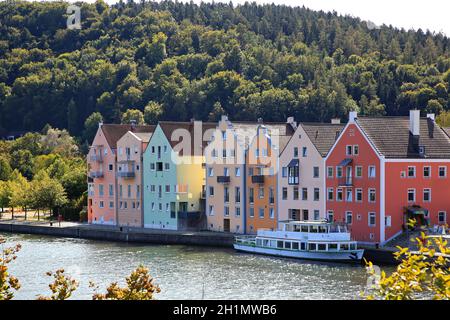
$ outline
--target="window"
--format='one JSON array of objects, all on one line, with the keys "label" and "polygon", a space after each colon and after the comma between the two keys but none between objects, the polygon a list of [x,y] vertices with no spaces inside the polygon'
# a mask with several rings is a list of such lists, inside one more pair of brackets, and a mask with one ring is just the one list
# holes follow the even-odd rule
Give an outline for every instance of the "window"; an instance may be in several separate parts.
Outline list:
[{"label": "window", "polygon": [[299,189],[298,187],[294,187],[293,190],[293,200],[298,200],[299,198]]},{"label": "window", "polygon": [[320,211],[318,210],[314,210],[314,220],[316,220],[316,221],[320,219]]},{"label": "window", "polygon": [[236,207],[235,210],[235,215],[236,217],[240,217],[241,214],[240,207]]},{"label": "window", "polygon": [[302,150],[302,155],[303,157],[307,157],[307,147],[303,147]]},{"label": "window", "polygon": [[440,166],[439,169],[439,177],[442,178],[446,177],[446,175],[447,167],[445,166]]},{"label": "window", "polygon": [[99,203],[99,207],[102,208],[104,208],[104,201],[100,201]]},{"label": "window", "polygon": [[228,187],[224,187],[224,202],[229,202],[229,189]]},{"label": "window", "polygon": [[415,202],[415,189],[408,189],[408,195],[407,193],[408,202]]},{"label": "window", "polygon": [[151,208],[154,212],[155,208],[155,204],[153,201],[151,204]]},{"label": "window", "polygon": [[227,217],[229,216],[229,208],[230,207],[226,206],[224,208],[224,216]]},{"label": "window", "polygon": [[99,196],[103,196],[104,194],[104,185],[103,184],[99,184]]},{"label": "window", "polygon": [[338,188],[336,194],[336,200],[339,201],[343,201],[343,192],[342,188]]},{"label": "window", "polygon": [[334,189],[332,188],[328,188],[327,191],[327,200],[329,201],[333,201],[334,197]]},{"label": "window", "polygon": [[308,192],[307,188],[302,188],[302,200],[307,201],[308,197]]},{"label": "window", "polygon": [[235,170],[235,175],[236,177],[240,177],[241,175],[240,171],[240,167],[236,167]]},{"label": "window", "polygon": [[429,178],[431,175],[431,167],[427,166],[424,166],[423,169],[423,177],[425,178]]},{"label": "window", "polygon": [[130,199],[131,197],[131,185],[128,185],[127,188],[127,194]]},{"label": "window", "polygon": [[240,191],[240,187],[235,187],[235,201],[236,203],[240,203],[241,196]]},{"label": "window", "polygon": [[167,202],[165,208],[166,206],[166,212],[169,212],[170,210],[170,204],[168,203]]},{"label": "window", "polygon": [[348,211],[346,213],[346,220],[345,220],[347,224],[350,224],[351,226],[352,222],[352,212]]},{"label": "window", "polygon": [[167,149],[167,145],[163,146],[163,149],[164,153],[167,153],[168,147]]},{"label": "window", "polygon": [[224,149],[222,151],[222,157],[225,158],[227,157],[227,151],[228,150]]},{"label": "window", "polygon": [[343,170],[341,166],[337,166],[339,167],[336,167],[336,176],[337,178],[341,178],[343,174]]},{"label": "window", "polygon": [[170,163],[166,163],[164,164],[165,168],[163,168],[167,171],[170,170]]},{"label": "window", "polygon": [[263,211],[265,211],[264,208],[259,208],[259,218],[263,219],[264,217],[265,212]]},{"label": "window", "polygon": [[251,169],[250,167],[248,171],[249,175],[249,176],[253,176],[253,173],[254,171],[252,166]]},{"label": "window", "polygon": [[319,178],[319,167],[313,167],[313,178]]},{"label": "window", "polygon": [[445,211],[441,211],[439,212],[438,213],[438,223],[441,224],[445,224],[447,219],[446,218],[446,213]]},{"label": "window", "polygon": [[385,226],[387,227],[391,227],[391,216],[385,216]]},{"label": "window", "polygon": [[213,158],[217,158],[217,150],[215,149],[214,148],[211,152],[212,159]]},{"label": "window", "polygon": [[352,194],[352,189],[347,188],[346,191],[346,202],[351,202],[353,201],[352,197],[353,193]]},{"label": "window", "polygon": [[288,187],[283,187],[282,190],[282,198],[283,200],[287,200],[288,193],[287,188]]},{"label": "window", "polygon": [[249,199],[250,203],[254,203],[254,188],[250,188],[249,191]]},{"label": "window", "polygon": [[354,145],[353,148],[353,154],[355,155],[359,155],[359,146],[358,145]]},{"label": "window", "polygon": [[111,201],[109,203],[109,208],[114,208],[114,203],[115,202]]},{"label": "window", "polygon": [[254,209],[255,208],[251,207],[249,209],[249,216],[253,218],[254,216]]},{"label": "window", "polygon": [[320,192],[319,188],[314,188],[314,201],[319,201],[320,196]]},{"label": "window", "polygon": [[298,156],[298,148],[296,147],[294,147],[294,157],[297,158]]},{"label": "window", "polygon": [[209,196],[214,196],[214,187],[213,186],[209,186]]},{"label": "window", "polygon": [[426,202],[431,202],[431,189],[427,188],[426,187],[423,191],[423,201]]},{"label": "window", "polygon": [[114,194],[113,185],[111,184],[109,184],[109,196],[113,196]]},{"label": "window", "polygon": [[371,228],[372,227],[376,226],[376,216],[375,212],[369,212],[368,219],[368,224]]},{"label": "window", "polygon": [[258,192],[260,200],[261,199],[265,198],[264,197],[264,187],[259,187],[259,192]]},{"label": "window", "polygon": [[214,215],[214,206],[210,205],[209,208],[209,215],[212,216]]},{"label": "window", "polygon": [[156,171],[163,171],[163,162],[157,162],[156,165]]},{"label": "window", "polygon": [[352,154],[352,149],[353,149],[351,145],[347,145],[346,148],[346,155],[351,156]]},{"label": "window", "polygon": [[208,175],[209,177],[213,177],[214,175],[214,173],[213,168],[208,168]]},{"label": "window", "polygon": [[224,176],[229,176],[229,170],[226,166],[224,169]]},{"label": "window", "polygon": [[269,190],[269,202],[270,204],[274,204],[275,197],[274,195],[274,191],[273,187],[270,187]]},{"label": "window", "polygon": [[376,202],[376,190],[374,189],[369,189],[368,192],[368,201],[371,202]]},{"label": "window", "polygon": [[109,164],[108,167],[109,171],[113,171],[113,164]]},{"label": "window", "polygon": [[165,185],[165,191],[166,193],[170,193],[170,185]]},{"label": "window", "polygon": [[355,190],[355,198],[356,202],[362,202],[363,200],[363,193],[362,189],[359,188]]},{"label": "window", "polygon": [[334,173],[333,172],[333,167],[327,167],[327,177],[329,178],[333,178]]},{"label": "window", "polygon": [[150,187],[150,191],[154,193],[156,190],[156,186],[155,185],[151,185]]},{"label": "window", "polygon": [[155,163],[150,163],[150,170],[154,171],[155,169]]},{"label": "window", "polygon": [[274,208],[269,208],[269,217],[270,219],[274,219]]},{"label": "window", "polygon": [[414,178],[416,175],[416,167],[412,166],[409,166],[408,169],[408,177],[410,178]]},{"label": "window", "polygon": [[283,178],[287,177],[288,168],[286,167],[282,167],[282,176]]},{"label": "window", "polygon": [[333,222],[334,220],[334,212],[332,210],[328,210],[330,211],[327,211],[327,218],[329,222]]},{"label": "window", "polygon": [[362,177],[362,173],[363,171],[362,166],[356,166],[355,169],[355,175],[357,178],[361,178]]},{"label": "window", "polygon": [[371,178],[375,178],[376,176],[376,167],[374,166],[369,166],[368,169],[368,177]]}]

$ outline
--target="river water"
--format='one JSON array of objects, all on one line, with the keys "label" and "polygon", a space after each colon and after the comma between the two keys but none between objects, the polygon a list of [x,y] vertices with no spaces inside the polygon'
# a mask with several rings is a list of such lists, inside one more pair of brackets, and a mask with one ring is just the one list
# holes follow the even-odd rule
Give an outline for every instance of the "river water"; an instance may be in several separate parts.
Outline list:
[{"label": "river water", "polygon": [[63,268],[81,283],[74,295],[74,299],[91,299],[93,291],[89,286],[89,281],[94,281],[103,292],[109,283],[117,281],[122,285],[126,276],[141,263],[147,267],[161,289],[161,293],[156,295],[157,299],[319,299],[360,299],[359,293],[365,289],[368,278],[364,267],[357,265],[319,263],[239,253],[231,249],[223,249],[174,245],[144,245],[26,235],[1,234],[7,241],[7,245],[19,243],[23,246],[16,259],[10,266],[10,273],[20,279],[22,287],[16,294],[16,299],[35,299],[38,294],[49,294],[48,284],[52,281],[45,273]]}]

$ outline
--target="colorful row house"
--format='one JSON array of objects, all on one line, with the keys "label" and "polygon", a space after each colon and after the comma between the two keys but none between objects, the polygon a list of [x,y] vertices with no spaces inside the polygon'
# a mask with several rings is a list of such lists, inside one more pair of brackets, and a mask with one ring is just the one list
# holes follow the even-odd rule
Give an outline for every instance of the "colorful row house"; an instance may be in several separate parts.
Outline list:
[{"label": "colorful row house", "polygon": [[430,114],[425,117],[420,117],[420,111],[411,109],[409,117],[358,117],[355,112],[351,112],[349,121],[326,157],[326,207],[328,220],[348,223],[353,237],[360,242],[384,244],[404,231],[407,227],[407,219],[414,218],[419,223],[426,224],[430,226],[447,224],[450,210],[450,181],[448,175],[450,163],[450,138],[435,122],[434,115]]},{"label": "colorful row house", "polygon": [[[118,142],[127,132],[142,133],[150,133],[154,130],[154,126],[138,126],[133,124],[129,125],[105,124],[99,123],[99,127],[93,141],[87,156],[88,186],[88,222],[94,224],[119,225],[118,190],[118,162],[117,146]],[[131,221],[127,220],[126,224]]]},{"label": "colorful row house", "polygon": [[211,123],[203,123],[199,121],[189,122],[159,122],[144,153],[143,161],[144,175],[143,173],[144,212],[143,216],[145,228],[163,229],[172,230],[187,229],[191,227],[205,225],[204,209],[205,195],[205,166],[204,149],[211,138],[212,132],[216,125]]}]

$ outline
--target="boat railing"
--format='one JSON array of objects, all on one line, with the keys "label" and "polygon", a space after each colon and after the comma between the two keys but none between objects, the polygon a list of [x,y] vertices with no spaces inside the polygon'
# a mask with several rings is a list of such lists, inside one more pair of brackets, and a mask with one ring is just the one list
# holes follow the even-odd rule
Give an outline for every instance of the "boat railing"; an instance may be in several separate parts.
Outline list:
[{"label": "boat railing", "polygon": [[254,245],[256,244],[256,236],[254,235],[244,235],[242,236],[236,236],[235,239],[235,243],[239,244]]}]

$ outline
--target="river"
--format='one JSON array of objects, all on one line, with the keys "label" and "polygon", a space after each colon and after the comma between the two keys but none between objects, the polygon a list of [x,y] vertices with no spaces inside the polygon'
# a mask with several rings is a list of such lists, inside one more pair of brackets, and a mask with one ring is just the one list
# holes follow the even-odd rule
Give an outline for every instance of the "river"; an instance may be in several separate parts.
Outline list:
[{"label": "river", "polygon": [[62,267],[80,282],[80,286],[74,294],[73,299],[90,299],[93,291],[89,286],[89,281],[94,281],[103,293],[108,284],[115,281],[123,285],[125,277],[140,264],[147,266],[161,289],[161,293],[155,296],[159,299],[322,299],[359,299],[359,293],[365,289],[368,278],[364,267],[357,265],[319,263],[239,253],[231,249],[225,249],[172,245],[144,245],[27,235],[0,234],[7,240],[6,245],[19,243],[23,246],[17,258],[10,266],[10,273],[20,279],[22,287],[15,295],[15,299],[35,299],[38,294],[49,294],[48,285],[52,279],[44,274]]}]

